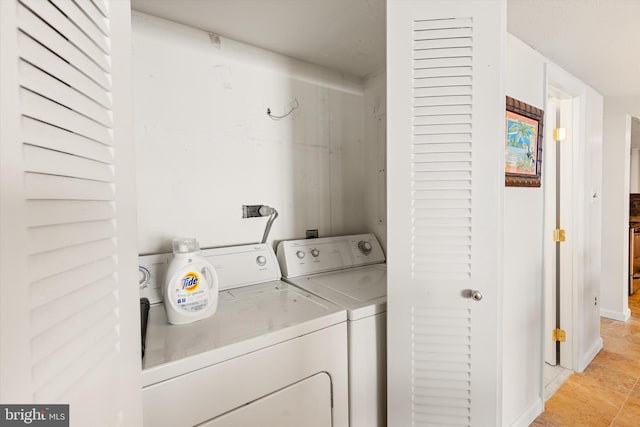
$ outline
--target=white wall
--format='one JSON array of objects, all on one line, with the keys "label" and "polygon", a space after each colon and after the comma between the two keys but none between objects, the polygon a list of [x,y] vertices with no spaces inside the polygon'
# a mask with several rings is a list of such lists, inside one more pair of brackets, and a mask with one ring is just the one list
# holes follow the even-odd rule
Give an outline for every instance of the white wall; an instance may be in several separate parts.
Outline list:
[{"label": "white wall", "polygon": [[[319,229],[321,236],[372,231],[366,227],[363,211],[376,184],[369,181],[365,159],[370,148],[365,142],[364,123],[364,82],[360,79],[227,39],[215,39],[205,32],[134,11],[133,22],[133,59],[135,140],[137,156],[138,213],[139,217],[138,237],[139,253],[170,251],[170,240],[177,236],[195,236],[203,247],[256,242],[261,239],[266,218],[241,219],[242,204],[269,204],[281,213],[271,230],[270,241],[304,237],[306,229]],[[265,115],[268,106],[274,114],[284,114],[295,97],[301,106],[289,117],[276,122]]]},{"label": "white wall", "polygon": [[[542,342],[541,337],[543,295],[542,291],[543,275],[543,258],[542,237],[544,212],[543,207],[543,188],[506,187],[504,199],[505,237],[504,247],[503,342],[503,425],[528,425],[531,415],[537,415],[542,408],[541,395]],[[545,109],[544,57],[508,33],[507,50],[507,72],[506,91],[507,95],[541,109]],[[544,161],[541,171],[544,179]]]},{"label": "white wall", "polygon": [[602,247],[603,251],[602,264],[601,305],[601,316],[624,321],[630,317],[628,302],[628,234],[630,157],[630,131],[631,116],[640,116],[640,97],[605,97],[604,102],[603,180],[602,216],[603,228]]},{"label": "white wall", "polygon": [[368,77],[365,82],[364,89],[364,133],[367,143],[365,148],[366,152],[365,162],[366,172],[365,178],[367,182],[365,198],[366,202],[365,209],[365,226],[368,231],[375,233],[384,248],[386,248],[387,235],[386,234],[387,224],[386,211],[387,207],[386,188],[386,73],[384,69]]},{"label": "white wall", "polygon": [[[599,334],[599,308],[595,303],[598,297],[601,278],[601,209],[602,97],[587,85],[565,72],[514,36],[509,35],[507,47],[507,94],[543,110],[546,106],[546,83],[551,74],[566,84],[574,96],[580,96],[580,115],[583,119],[578,130],[578,149],[574,152],[573,177],[576,208],[573,217],[574,238],[573,275],[574,284],[572,290],[575,303],[570,309],[575,333],[572,361],[572,368],[581,372],[603,346]],[[504,317],[503,416],[504,424],[513,426],[528,425],[542,409],[542,396],[543,336],[548,332],[542,330],[544,308],[543,291],[544,251],[543,246],[545,165],[543,160],[542,170],[543,188],[506,187],[505,192],[505,224]]]}]

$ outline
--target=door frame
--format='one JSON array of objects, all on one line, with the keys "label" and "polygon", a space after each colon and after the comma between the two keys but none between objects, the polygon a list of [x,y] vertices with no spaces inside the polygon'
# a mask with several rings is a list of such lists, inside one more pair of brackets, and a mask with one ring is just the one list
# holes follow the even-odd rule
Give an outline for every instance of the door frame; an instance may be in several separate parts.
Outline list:
[{"label": "door frame", "polygon": [[[585,248],[585,242],[581,232],[584,228],[585,219],[584,208],[585,193],[589,184],[584,182],[586,146],[584,142],[586,138],[586,88],[582,83],[552,63],[547,63],[545,67],[545,102],[548,102],[549,87],[553,87],[571,98],[572,106],[572,134],[562,143],[571,144],[567,148],[572,160],[570,170],[561,171],[561,179],[566,178],[571,182],[570,211],[568,218],[563,219],[562,228],[567,229],[567,240],[562,244],[571,249],[567,259],[562,261],[570,273],[570,283],[562,285],[560,299],[560,318],[567,335],[566,343],[561,343],[560,365],[577,372],[583,371],[586,366],[579,352],[581,346],[580,325],[583,320],[580,302],[584,292],[580,285],[585,271],[584,258],[580,256],[581,248]],[[555,228],[555,204],[547,203],[550,189],[545,180],[544,194],[545,200],[544,214],[545,218],[545,233]],[[550,332],[543,319],[542,338],[542,364],[545,360],[544,353]],[[546,252],[549,245],[545,242],[544,246],[545,253],[544,270],[545,280],[550,267],[555,271],[555,266],[550,266]],[[547,295],[546,285],[543,293],[542,318],[545,319]],[[549,142],[547,138],[545,151],[549,149]],[[552,235],[545,235],[545,239],[553,239]],[[544,393],[544,379],[541,393]],[[554,224],[549,224],[552,217]]]}]

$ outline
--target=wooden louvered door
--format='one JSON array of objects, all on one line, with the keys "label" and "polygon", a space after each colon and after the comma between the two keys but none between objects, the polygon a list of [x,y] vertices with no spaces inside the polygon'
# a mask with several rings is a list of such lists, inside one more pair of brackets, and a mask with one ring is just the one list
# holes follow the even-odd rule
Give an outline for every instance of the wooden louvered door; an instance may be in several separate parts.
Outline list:
[{"label": "wooden louvered door", "polygon": [[504,183],[504,135],[503,42],[506,35],[506,7],[504,2],[388,0],[387,5],[387,63],[388,253],[388,426],[500,426],[501,403],[500,398],[501,344],[499,337],[500,292],[502,276],[502,203]]},{"label": "wooden louvered door", "polygon": [[70,403],[71,425],[141,425],[139,312],[137,298],[134,150],[132,138],[130,84],[130,8],[129,1],[86,0],[1,0],[0,5],[0,238],[0,403]]}]

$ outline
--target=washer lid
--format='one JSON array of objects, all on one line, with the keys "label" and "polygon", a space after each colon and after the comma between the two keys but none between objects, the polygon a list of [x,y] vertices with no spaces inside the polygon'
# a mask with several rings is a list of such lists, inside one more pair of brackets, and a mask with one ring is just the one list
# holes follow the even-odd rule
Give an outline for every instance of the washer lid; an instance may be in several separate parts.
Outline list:
[{"label": "washer lid", "polygon": [[146,386],[285,341],[346,321],[346,314],[343,308],[281,281],[266,283],[220,291],[217,312],[207,319],[184,325],[171,325],[167,323],[166,315],[163,304],[153,305],[149,313],[145,355],[143,362],[142,383]]},{"label": "washer lid", "polygon": [[386,269],[386,263],[339,271],[289,279],[285,279],[291,283],[347,309],[348,320],[356,320],[386,311],[387,280]]}]

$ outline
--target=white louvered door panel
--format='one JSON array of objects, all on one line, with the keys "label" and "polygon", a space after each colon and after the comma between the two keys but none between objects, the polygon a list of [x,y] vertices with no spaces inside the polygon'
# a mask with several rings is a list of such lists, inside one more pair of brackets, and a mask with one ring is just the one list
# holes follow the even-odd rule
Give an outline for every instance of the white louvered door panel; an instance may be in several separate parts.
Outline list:
[{"label": "white louvered door panel", "polygon": [[136,285],[135,204],[129,73],[130,39],[130,6],[128,1],[106,2],[98,0],[4,0],[0,2],[1,42],[0,159],[0,228],[2,235],[0,258],[0,403],[70,403],[71,425],[141,425],[139,316]]},{"label": "white louvered door panel", "polygon": [[[506,18],[505,2],[388,0],[387,4],[388,192],[388,424],[395,426],[500,426],[501,402],[501,345],[498,327],[502,276],[502,202],[504,175],[504,101],[502,53]],[[482,292],[483,300],[475,301],[469,297],[474,289]]]}]

